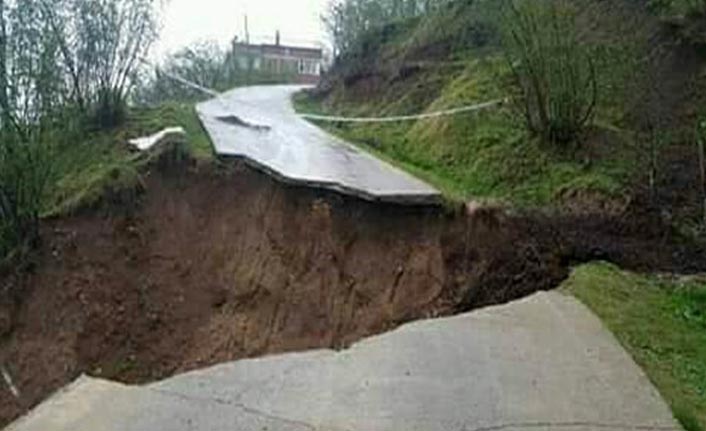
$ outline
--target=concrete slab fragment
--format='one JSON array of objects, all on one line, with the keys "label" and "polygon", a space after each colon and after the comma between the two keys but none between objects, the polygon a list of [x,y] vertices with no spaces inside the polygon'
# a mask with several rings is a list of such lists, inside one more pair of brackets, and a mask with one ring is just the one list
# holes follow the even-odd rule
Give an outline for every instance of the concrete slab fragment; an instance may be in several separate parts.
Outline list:
[{"label": "concrete slab fragment", "polygon": [[342,431],[451,431],[540,430],[563,431],[614,430],[672,431],[680,429],[663,400],[638,367],[596,317],[573,298],[554,292],[539,294],[518,302],[456,317],[412,323],[390,333],[365,340],[342,352],[321,350],[240,361],[190,373],[147,386],[129,387],[90,379],[69,388],[12,427],[10,431],[145,431],[149,430]]},{"label": "concrete slab fragment", "polygon": [[299,184],[336,190],[370,200],[412,204],[436,204],[441,202],[441,195],[437,190],[418,179],[327,133],[297,116],[291,102],[291,96],[307,87],[297,86],[262,86],[236,89],[197,106],[199,117],[212,139],[217,153],[221,155],[239,157],[285,181]]},{"label": "concrete slab fragment", "polygon": [[241,406],[183,397],[137,387],[131,387],[101,380],[83,377],[43,404],[29,415],[8,428],[8,431],[154,431],[261,431],[265,430],[282,431],[310,431],[311,427],[283,418],[278,418]]},{"label": "concrete slab fragment", "polygon": [[387,334],[366,340],[343,352],[319,351],[232,363],[176,377],[152,386],[168,392],[201,398],[216,395],[220,400],[252,406],[275,415],[311,424],[319,430],[394,431],[529,429],[679,430],[668,407],[642,372],[596,317],[575,299],[553,292],[540,294],[522,301],[457,317],[413,323]]},{"label": "concrete slab fragment", "polygon": [[159,132],[152,135],[129,140],[129,144],[131,145],[140,151],[147,151],[168,137],[177,137],[183,140],[186,136],[186,131],[181,127],[172,127],[170,128],[166,128]]}]

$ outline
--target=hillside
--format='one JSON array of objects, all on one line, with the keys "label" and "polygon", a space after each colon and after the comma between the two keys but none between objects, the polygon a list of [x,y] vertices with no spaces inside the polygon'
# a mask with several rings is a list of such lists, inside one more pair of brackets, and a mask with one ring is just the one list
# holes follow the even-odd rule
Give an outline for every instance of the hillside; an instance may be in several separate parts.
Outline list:
[{"label": "hillside", "polygon": [[[317,124],[438,187],[447,199],[441,207],[433,189],[433,204],[409,191],[407,202],[399,202],[400,182],[372,172],[387,171],[414,180],[308,125],[291,111],[288,97],[300,88],[230,88],[275,78],[252,79],[235,56],[237,43],[224,50],[206,42],[177,52],[145,83],[137,65],[155,36],[159,19],[146,14],[123,19],[158,0],[82,0],[83,10],[64,1],[8,2],[0,2],[0,49],[11,56],[0,60],[0,81],[8,80],[0,105],[0,369],[6,388],[0,392],[0,428],[21,416],[81,375],[141,385],[212,365],[310,349],[345,350],[360,340],[395,329],[408,322],[460,314],[521,299],[542,291],[561,290],[588,305],[641,367],[687,431],[706,430],[706,154],[706,0],[342,0],[331,3],[333,17],[366,8],[336,47],[337,59],[316,89],[296,95],[297,110],[330,116],[383,117],[433,112],[494,101],[494,105],[475,112],[385,123],[317,120]],[[483,350],[478,354],[508,372],[484,373],[469,355],[477,343],[467,336],[459,345],[431,335],[459,356],[449,369],[445,350],[429,361],[417,353],[427,348],[414,336],[409,349],[386,349],[380,353],[397,361],[384,381],[403,393],[409,380],[423,386],[422,429],[437,404],[447,411],[469,403],[459,386],[497,404],[475,375],[489,374],[494,390],[510,395],[519,412],[534,408],[538,391],[557,394],[565,405],[592,406],[568,391],[544,389],[561,374],[595,376],[592,366],[567,366],[562,348],[571,342],[578,356],[600,365],[599,397],[608,391],[629,401],[636,392],[610,377],[620,373],[602,347],[572,328],[572,315],[548,303],[552,312],[534,312],[509,324],[522,337],[551,344],[529,343],[529,349],[555,359],[564,372],[555,374],[554,363],[527,356],[507,331],[482,337],[508,347],[519,363],[544,364],[525,372]],[[351,378],[356,397],[380,408],[369,415],[386,421],[391,415],[374,383]],[[435,385],[445,396],[428,396],[428,380],[407,362],[411,357],[439,368],[455,385]],[[507,428],[510,423],[563,425],[553,416],[537,421],[514,415],[497,423],[463,422],[444,415],[443,426]],[[127,141],[176,126],[184,128],[147,151],[136,151]],[[168,75],[177,75],[225,93],[195,108],[194,103],[207,97]],[[560,319],[549,332],[532,339],[525,330],[554,312]],[[625,416],[621,405],[601,398],[630,429],[646,428]],[[251,407],[221,400],[213,402],[235,414]],[[134,403],[144,418],[172,416]],[[122,67],[113,56],[138,46]],[[213,417],[204,403],[178,398]],[[194,429],[187,412],[174,418]],[[413,411],[405,400],[390,398],[405,411]],[[548,401],[543,408],[552,413],[563,405]],[[95,76],[125,75],[96,84]],[[599,428],[620,427],[601,417]],[[315,388],[296,383],[295,393]],[[316,430],[331,424],[300,424]],[[306,164],[305,172],[282,172]],[[270,377],[265,387],[284,382]],[[273,406],[258,414],[268,419]]]},{"label": "hillside", "polygon": [[[407,169],[441,188],[449,197],[460,200],[477,199],[499,200],[521,207],[557,207],[574,211],[622,214],[636,207],[657,208],[671,220],[680,219],[680,229],[692,232],[698,228],[702,202],[697,149],[693,131],[701,110],[706,109],[706,50],[704,46],[703,16],[683,13],[675,6],[659,10],[633,2],[601,2],[581,0],[574,2],[580,43],[590,49],[597,76],[597,101],[592,120],[576,139],[558,150],[527,131],[515,102],[481,112],[409,122],[375,124],[321,123],[326,128]],[[356,116],[385,116],[430,112],[506,98],[519,98],[512,84],[514,74],[504,54],[502,21],[497,3],[484,1],[456,1],[422,18],[400,21],[368,32],[355,48],[343,53],[314,92],[297,100],[300,111]]]},{"label": "hillside", "polygon": [[[684,277],[672,274],[702,263],[706,230],[706,178],[703,149],[706,138],[706,4],[696,1],[528,1],[527,15],[502,13],[499,1],[457,0],[420,18],[401,20],[366,32],[357,45],[342,53],[317,89],[302,94],[294,101],[300,112],[353,117],[383,117],[433,112],[503,99],[509,102],[481,111],[402,122],[362,123],[316,121],[320,126],[436,185],[453,202],[470,202],[468,209],[507,207],[510,214],[529,214],[531,237],[569,236],[592,244],[552,247],[567,252],[560,260],[574,270],[563,287],[591,308],[605,323],[665,397],[682,426],[689,431],[706,430],[706,401],[703,384],[704,291],[703,277]],[[658,249],[668,241],[692,245],[697,252],[685,257],[688,267],[667,269],[668,276],[654,262],[639,268],[640,273],[625,271],[626,265],[612,250],[633,242],[626,233],[653,238],[651,245],[637,247],[633,258]],[[568,139],[554,139],[529,126],[544,114],[568,119],[584,100],[590,109],[587,122]],[[538,24],[543,16],[531,7],[551,3],[569,6],[571,20]],[[584,51],[589,60],[577,68],[572,50]],[[513,53],[513,42],[530,49]],[[592,79],[595,85],[576,86]],[[537,55],[548,46],[547,56]]]}]

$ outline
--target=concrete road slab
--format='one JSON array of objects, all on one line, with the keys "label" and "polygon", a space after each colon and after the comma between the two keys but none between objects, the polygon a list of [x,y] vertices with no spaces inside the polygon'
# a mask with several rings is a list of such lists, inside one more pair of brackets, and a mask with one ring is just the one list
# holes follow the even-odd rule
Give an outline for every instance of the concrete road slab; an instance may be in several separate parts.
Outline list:
[{"label": "concrete road slab", "polygon": [[184,397],[138,388],[86,377],[83,377],[47,401],[26,417],[9,427],[8,431],[33,430],[40,431],[266,431],[310,431],[310,426],[281,418],[272,417],[267,414],[247,409],[246,407]]},{"label": "concrete road slab", "polygon": [[595,316],[576,300],[559,292],[537,294],[524,300],[455,317],[416,322],[389,333],[363,341],[344,351],[321,350],[240,361],[197,371],[139,388],[105,384],[52,399],[15,427],[11,431],[78,430],[104,431],[165,430],[373,431],[610,430],[668,431],[680,429],[662,398],[634,362]]},{"label": "concrete road slab", "polygon": [[437,190],[420,180],[327,133],[297,116],[291,102],[291,96],[307,87],[299,86],[262,86],[236,89],[197,106],[199,117],[210,136],[219,155],[239,157],[287,182],[335,190],[370,200],[392,202],[404,204],[436,204],[441,202],[441,195]]}]

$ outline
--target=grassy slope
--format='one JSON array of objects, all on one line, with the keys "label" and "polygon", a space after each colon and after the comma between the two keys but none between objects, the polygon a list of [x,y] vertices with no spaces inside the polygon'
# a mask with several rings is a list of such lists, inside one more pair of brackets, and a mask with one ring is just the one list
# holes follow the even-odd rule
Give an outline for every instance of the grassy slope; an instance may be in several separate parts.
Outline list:
[{"label": "grassy slope", "polygon": [[190,152],[198,161],[207,162],[214,159],[210,141],[203,130],[192,105],[172,103],[155,108],[132,109],[124,125],[113,130],[99,133],[64,148],[57,149],[56,163],[54,169],[54,182],[46,198],[44,216],[52,216],[66,213],[80,208],[98,203],[107,193],[133,189],[140,185],[139,160],[135,154],[130,152],[127,145],[127,139],[153,134],[166,127],[182,126],[186,131]]},{"label": "grassy slope", "polygon": [[631,274],[605,262],[581,266],[576,269],[564,287],[588,306],[597,314],[642,367],[672,407],[675,415],[688,431],[706,431],[706,279],[677,279]]},{"label": "grassy slope", "polygon": [[[511,107],[411,123],[372,125],[320,124],[331,131],[380,155],[432,183],[453,199],[487,198],[505,200],[520,206],[542,206],[563,201],[568,196],[593,196],[605,201],[620,201],[633,170],[638,168],[634,151],[624,144],[624,136],[614,124],[619,124],[620,108],[614,99],[618,70],[603,74],[602,87],[608,89],[601,101],[601,110],[597,123],[602,125],[587,138],[588,152],[560,154],[542,145],[528,134]],[[361,57],[347,60],[334,69],[331,89],[323,99],[296,99],[299,111],[349,115],[380,116],[427,112],[508,97],[506,82],[509,78],[508,68],[497,47],[496,35],[483,24],[484,9],[475,9],[471,6],[460,6],[431,16],[424,20],[394,25],[375,37]],[[611,60],[615,60],[616,52],[610,52]],[[610,61],[617,68],[620,61]],[[625,150],[614,151],[618,145]]]},{"label": "grassy slope", "polygon": [[[587,149],[562,154],[549,150],[528,135],[509,108],[419,122],[387,125],[362,125],[320,124],[326,128],[395,163],[434,184],[455,200],[476,197],[507,200],[517,205],[539,206],[563,203],[565,197],[588,195],[603,200],[621,200],[633,181],[644,173],[645,158],[640,156],[628,128],[626,101],[635,86],[626,86],[634,72],[628,59],[641,42],[652,39],[641,36],[643,21],[636,24],[634,45],[615,43],[615,35],[625,36],[624,21],[633,11],[618,7],[610,20],[584,20],[599,27],[594,39],[605,42],[598,59],[601,92],[595,128],[586,141]],[[503,88],[507,78],[506,66],[492,47],[470,49],[467,41],[438,56],[438,46],[448,46],[447,39],[457,42],[459,29],[472,27],[472,17],[463,13],[441,14],[420,23],[413,22],[387,31],[381,42],[359,58],[339,66],[325,86],[323,95],[297,97],[296,104],[300,111],[352,115],[380,116],[430,111],[506,97]],[[689,431],[706,431],[706,282],[664,279],[627,273],[611,265],[599,263],[581,266],[564,286],[597,313],[644,369],[672,407],[675,415]],[[410,69],[406,66],[431,53],[430,64]],[[616,28],[605,28],[608,21]]]},{"label": "grassy slope", "polygon": [[[629,175],[629,164],[624,159],[615,157],[583,160],[554,153],[529,136],[507,106],[476,113],[396,124],[362,125],[322,125],[331,131],[378,154],[432,183],[453,199],[488,198],[504,200],[523,206],[538,206],[557,202],[567,195],[589,191],[603,195],[609,199],[618,198]],[[472,60],[459,72],[449,72],[449,76],[437,75],[418,77],[420,86],[427,79],[443,79],[442,88],[429,103],[417,104],[418,112],[428,112],[489,101],[506,96],[496,83],[505,71],[499,60]],[[333,108],[299,97],[297,105],[300,111],[348,113],[360,115],[388,115],[408,111],[413,102],[405,106],[404,100],[391,94],[389,99],[374,100],[366,105],[336,104]]]}]

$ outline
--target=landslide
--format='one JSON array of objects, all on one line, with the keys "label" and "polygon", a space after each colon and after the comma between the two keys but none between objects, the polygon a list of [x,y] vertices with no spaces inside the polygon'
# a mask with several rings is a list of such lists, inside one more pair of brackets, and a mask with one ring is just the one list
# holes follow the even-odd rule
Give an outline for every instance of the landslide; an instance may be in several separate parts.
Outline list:
[{"label": "landslide", "polygon": [[31,267],[1,275],[3,294],[0,357],[21,393],[19,400],[0,389],[0,423],[7,423],[82,373],[132,383],[144,383],[220,362],[280,352],[317,348],[343,348],[364,337],[385,331],[411,320],[461,312],[554,288],[566,277],[572,262],[601,258],[632,268],[698,270],[692,262],[705,262],[702,250],[686,249],[671,242],[668,230],[635,228],[612,220],[555,219],[538,214],[516,214],[499,207],[470,207],[459,209],[405,207],[368,202],[330,192],[284,185],[235,161],[220,167],[196,167],[181,173],[153,169],[144,178],[144,192],[132,203],[115,197],[101,206],[45,222],[42,247]]}]

